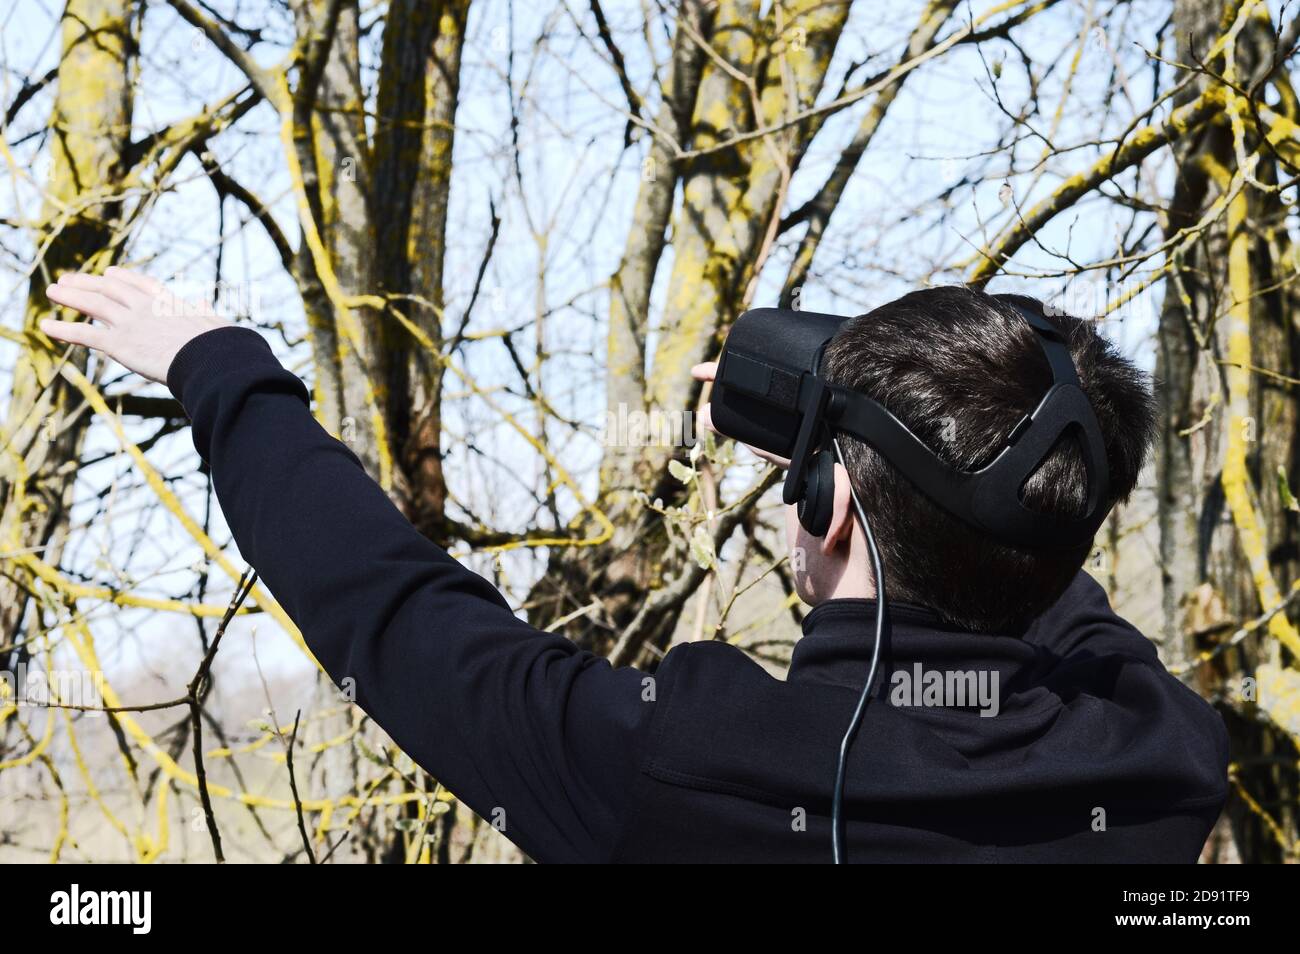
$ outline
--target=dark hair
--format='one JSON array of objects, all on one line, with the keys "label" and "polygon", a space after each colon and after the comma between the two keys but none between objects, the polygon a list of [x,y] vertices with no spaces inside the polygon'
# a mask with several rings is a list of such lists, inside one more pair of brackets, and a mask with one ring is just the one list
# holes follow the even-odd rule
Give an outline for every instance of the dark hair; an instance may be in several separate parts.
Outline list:
[{"label": "dark hair", "polygon": [[[917,290],[846,323],[827,346],[822,367],[828,381],[862,392],[885,406],[947,463],[964,470],[978,470],[993,459],[1020,418],[1032,410],[1052,383],[1050,367],[1033,331],[1007,301],[1042,310],[1042,303],[1027,297],[989,294],[959,285]],[[849,436],[842,440],[848,468],[880,546],[888,598],[930,607],[952,625],[984,632],[1017,632],[1060,597],[1089,554],[1089,546],[1065,551],[1031,551],[999,544],[936,506],[865,443]],[[1127,499],[1135,485],[1155,431],[1155,403],[1146,377],[1087,321],[1050,312],[1046,316],[1066,335],[1082,386],[1098,417],[1108,456],[1111,504]],[[1067,431],[1023,487],[1022,501],[1034,510],[1078,517],[1086,505],[1086,474],[1076,441]]]}]

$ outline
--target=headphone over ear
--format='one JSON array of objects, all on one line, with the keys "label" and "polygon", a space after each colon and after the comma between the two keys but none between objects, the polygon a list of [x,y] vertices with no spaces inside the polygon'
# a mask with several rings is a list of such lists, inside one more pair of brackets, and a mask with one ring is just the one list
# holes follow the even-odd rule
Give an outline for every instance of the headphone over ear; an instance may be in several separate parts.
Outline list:
[{"label": "headphone over ear", "polygon": [[811,459],[806,475],[803,493],[797,504],[798,518],[806,530],[815,537],[823,537],[828,531],[833,514],[835,467],[834,455],[829,448],[821,448]]}]

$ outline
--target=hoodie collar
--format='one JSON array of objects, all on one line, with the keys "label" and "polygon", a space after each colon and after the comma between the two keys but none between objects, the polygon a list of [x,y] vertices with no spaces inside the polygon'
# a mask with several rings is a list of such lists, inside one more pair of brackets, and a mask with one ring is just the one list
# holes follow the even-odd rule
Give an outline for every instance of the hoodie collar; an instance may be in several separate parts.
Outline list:
[{"label": "hoodie collar", "polygon": [[[902,670],[913,672],[919,663],[923,670],[997,672],[1002,693],[1032,681],[1051,665],[1033,645],[1018,637],[968,631],[944,622],[937,613],[926,607],[891,601],[888,605],[876,693],[888,689],[891,673]],[[804,637],[795,644],[787,679],[861,688],[870,665],[875,632],[876,599],[846,598],[826,601],[809,612],[802,622]]]}]

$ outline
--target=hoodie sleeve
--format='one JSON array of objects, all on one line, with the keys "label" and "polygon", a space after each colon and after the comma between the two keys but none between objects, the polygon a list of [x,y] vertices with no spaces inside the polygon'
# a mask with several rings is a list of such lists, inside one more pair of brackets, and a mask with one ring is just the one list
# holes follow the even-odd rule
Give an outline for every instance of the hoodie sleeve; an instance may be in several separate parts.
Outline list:
[{"label": "hoodie sleeve", "polygon": [[307,390],[298,378],[283,368],[257,331],[233,325],[204,333],[185,345],[171,364],[167,384],[191,418],[194,446],[211,468],[216,494],[238,546],[298,627],[318,661],[336,683],[355,686],[356,701],[415,761],[537,861],[597,861],[607,858],[621,834],[653,706],[641,671],[611,668],[608,662],[519,620],[496,589],[415,530],[341,442],[326,434],[309,411]]}]

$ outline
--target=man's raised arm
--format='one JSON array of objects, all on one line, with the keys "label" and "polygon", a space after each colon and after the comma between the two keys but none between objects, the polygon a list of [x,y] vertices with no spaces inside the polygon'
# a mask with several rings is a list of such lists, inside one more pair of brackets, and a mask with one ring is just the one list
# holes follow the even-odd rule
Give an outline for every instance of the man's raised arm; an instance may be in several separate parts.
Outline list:
[{"label": "man's raised arm", "polygon": [[[258,332],[213,319],[178,330],[179,317],[155,306],[163,292],[118,269],[107,277],[81,276],[50,288],[50,299],[88,313],[102,324],[46,322],[41,327],[53,337],[95,347],[148,377],[164,378],[192,419],[194,444],[211,469],[217,497],[241,551],[302,631],[309,647],[336,683],[356,686],[356,701],[426,770],[538,860],[603,860],[614,850],[627,815],[653,706],[643,699],[643,674],[631,669],[613,670],[606,661],[518,620],[495,588],[417,532],[366,473],[352,452],[325,432],[309,412],[307,390],[299,379],[282,367]],[[178,342],[169,355],[156,341]]]}]

